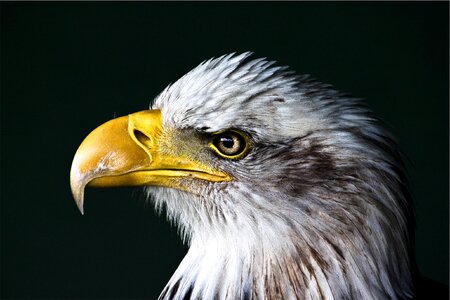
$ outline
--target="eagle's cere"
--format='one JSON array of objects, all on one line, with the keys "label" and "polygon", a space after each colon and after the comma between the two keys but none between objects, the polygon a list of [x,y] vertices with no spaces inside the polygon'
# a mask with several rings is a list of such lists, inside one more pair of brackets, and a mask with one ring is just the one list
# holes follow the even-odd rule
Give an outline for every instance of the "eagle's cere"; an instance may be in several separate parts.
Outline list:
[{"label": "eagle's cere", "polygon": [[182,237],[190,246],[187,254],[161,294],[160,299],[395,299],[411,297],[414,293],[412,283],[412,259],[411,204],[400,156],[393,140],[359,100],[339,92],[306,76],[298,76],[263,59],[250,60],[248,52],[240,55],[228,55],[206,61],[166,88],[151,104],[151,109],[113,120],[94,130],[81,145],[75,157],[71,172],[71,186],[78,205],[82,210],[84,186],[142,185],[159,211],[166,211],[169,219],[179,227]]}]

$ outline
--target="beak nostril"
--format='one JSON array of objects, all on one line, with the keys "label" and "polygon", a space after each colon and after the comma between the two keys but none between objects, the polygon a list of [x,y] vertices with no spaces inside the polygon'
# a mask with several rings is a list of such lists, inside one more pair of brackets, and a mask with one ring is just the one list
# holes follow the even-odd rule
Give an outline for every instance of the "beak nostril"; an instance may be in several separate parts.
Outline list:
[{"label": "beak nostril", "polygon": [[146,146],[149,148],[151,147],[152,143],[152,139],[148,136],[142,132],[134,128],[133,133],[136,138],[141,144]]}]

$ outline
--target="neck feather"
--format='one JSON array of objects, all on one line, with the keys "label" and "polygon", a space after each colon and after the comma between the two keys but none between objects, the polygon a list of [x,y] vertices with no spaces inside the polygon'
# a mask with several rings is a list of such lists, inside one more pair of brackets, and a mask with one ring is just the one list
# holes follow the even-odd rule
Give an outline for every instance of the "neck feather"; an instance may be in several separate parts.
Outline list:
[{"label": "neck feather", "polygon": [[359,249],[354,237],[346,237],[340,240],[325,236],[317,230],[309,230],[306,236],[301,228],[280,230],[273,228],[255,236],[264,238],[244,238],[256,233],[243,230],[234,236],[239,238],[231,239],[227,238],[203,240],[193,239],[189,251],[161,294],[160,299],[340,299],[344,298],[361,299],[396,299],[400,297],[396,291],[402,287],[402,283],[393,281],[383,261],[377,261],[376,253],[366,248]]}]

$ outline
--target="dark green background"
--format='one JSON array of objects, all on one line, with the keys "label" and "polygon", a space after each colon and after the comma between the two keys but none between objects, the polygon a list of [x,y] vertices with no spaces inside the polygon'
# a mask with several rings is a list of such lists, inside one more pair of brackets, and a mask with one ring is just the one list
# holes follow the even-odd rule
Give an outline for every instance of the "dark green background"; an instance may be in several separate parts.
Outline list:
[{"label": "dark green background", "polygon": [[149,101],[165,87],[205,59],[230,52],[252,50],[257,57],[268,57],[301,73],[308,73],[342,90],[367,99],[371,108],[390,126],[410,160],[409,167],[417,210],[417,260],[422,273],[443,283],[448,283],[448,87],[448,36],[448,2],[428,3],[230,3],[9,3],[1,2],[1,298],[156,298],[186,252],[175,231],[146,204],[140,189],[87,190],[85,216],[79,215],[69,189],[69,173],[72,157],[83,138],[96,126],[114,117],[147,108]]}]

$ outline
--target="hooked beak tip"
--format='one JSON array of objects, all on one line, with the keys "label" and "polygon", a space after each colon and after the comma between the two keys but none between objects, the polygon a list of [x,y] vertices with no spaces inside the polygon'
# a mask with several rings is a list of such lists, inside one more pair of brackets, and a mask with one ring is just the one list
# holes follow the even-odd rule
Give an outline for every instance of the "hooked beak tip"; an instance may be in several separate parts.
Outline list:
[{"label": "hooked beak tip", "polygon": [[84,216],[83,200],[83,198],[82,198],[78,200],[76,200],[76,202],[77,206],[82,216],[83,214]]},{"label": "hooked beak tip", "polygon": [[81,214],[84,215],[84,207],[83,209],[84,201],[84,192],[86,184],[86,180],[74,180],[74,173],[72,168],[72,170],[71,178],[70,182],[72,194],[78,208]]}]

